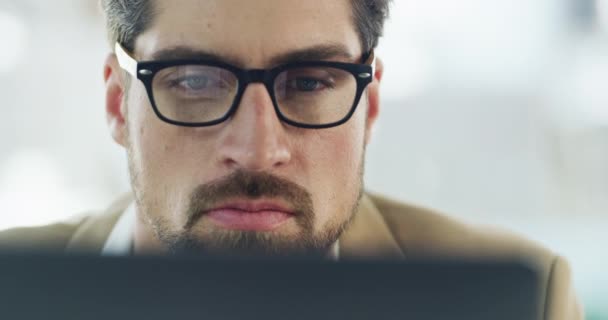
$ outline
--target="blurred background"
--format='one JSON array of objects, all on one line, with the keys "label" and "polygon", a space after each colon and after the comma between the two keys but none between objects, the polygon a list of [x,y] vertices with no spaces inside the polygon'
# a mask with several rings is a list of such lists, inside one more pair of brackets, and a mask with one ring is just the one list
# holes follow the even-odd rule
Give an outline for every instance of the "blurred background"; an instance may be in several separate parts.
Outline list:
[{"label": "blurred background", "polygon": [[[383,109],[368,154],[366,178],[367,189],[433,208],[476,224],[503,226],[540,242],[567,257],[572,264],[577,290],[585,305],[589,319],[608,319],[608,106],[608,0],[394,0],[391,18],[378,51],[387,67],[383,84]],[[28,225],[38,225],[64,219],[89,209],[103,209],[118,195],[129,189],[124,151],[112,142],[105,124],[102,64],[109,49],[96,0],[0,0],[0,111],[0,229]]]}]

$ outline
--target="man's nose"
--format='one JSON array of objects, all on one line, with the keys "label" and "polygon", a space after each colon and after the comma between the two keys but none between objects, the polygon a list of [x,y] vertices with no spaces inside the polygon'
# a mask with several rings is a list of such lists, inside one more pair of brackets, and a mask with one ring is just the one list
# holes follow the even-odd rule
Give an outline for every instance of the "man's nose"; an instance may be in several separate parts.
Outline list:
[{"label": "man's nose", "polygon": [[276,114],[271,98],[264,84],[252,83],[244,92],[236,112],[228,122],[221,135],[220,148],[220,154],[223,165],[236,169],[242,169],[254,171],[267,171],[283,166],[291,160],[291,153],[284,126]]}]

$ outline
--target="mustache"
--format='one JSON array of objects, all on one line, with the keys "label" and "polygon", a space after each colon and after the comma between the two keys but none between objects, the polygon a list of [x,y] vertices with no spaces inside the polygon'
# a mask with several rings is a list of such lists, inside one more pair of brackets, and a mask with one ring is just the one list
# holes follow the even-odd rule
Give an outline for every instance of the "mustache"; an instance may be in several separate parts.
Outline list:
[{"label": "mustache", "polygon": [[264,172],[254,172],[242,170],[237,170],[229,175],[220,179],[198,186],[192,193],[188,210],[186,223],[184,227],[185,230],[190,230],[199,219],[207,212],[223,202],[227,200],[236,198],[259,199],[264,197],[271,198],[279,198],[291,205],[291,208],[295,214],[296,221],[304,228],[311,228],[314,217],[313,204],[311,195],[307,190],[295,183],[286,179]]}]

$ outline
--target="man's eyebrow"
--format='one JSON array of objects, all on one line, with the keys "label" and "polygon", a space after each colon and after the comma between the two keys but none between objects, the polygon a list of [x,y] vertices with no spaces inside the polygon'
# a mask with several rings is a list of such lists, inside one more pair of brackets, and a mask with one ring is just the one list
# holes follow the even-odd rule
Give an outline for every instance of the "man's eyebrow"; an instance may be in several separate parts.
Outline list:
[{"label": "man's eyebrow", "polygon": [[193,48],[185,46],[176,46],[157,51],[151,56],[151,60],[160,61],[185,60],[198,60],[198,59],[215,61],[222,62],[234,65],[241,65],[242,63],[240,60],[234,57],[229,57],[214,52],[198,49]]},{"label": "man's eyebrow", "polygon": [[[275,56],[270,59],[269,65],[274,66],[295,62],[307,61],[342,60],[351,61],[355,58],[344,45],[338,44],[322,44],[306,48],[289,51]],[[185,46],[176,46],[157,51],[151,56],[151,60],[160,61],[183,60],[198,60],[198,59],[222,62],[241,67],[245,64],[241,59],[205,50],[197,49]]]},{"label": "man's eyebrow", "polygon": [[273,57],[269,62],[273,65],[279,65],[293,62],[308,61],[313,61],[334,60],[339,59],[349,61],[349,62],[355,58],[344,45],[338,44],[323,44],[295,50]]}]

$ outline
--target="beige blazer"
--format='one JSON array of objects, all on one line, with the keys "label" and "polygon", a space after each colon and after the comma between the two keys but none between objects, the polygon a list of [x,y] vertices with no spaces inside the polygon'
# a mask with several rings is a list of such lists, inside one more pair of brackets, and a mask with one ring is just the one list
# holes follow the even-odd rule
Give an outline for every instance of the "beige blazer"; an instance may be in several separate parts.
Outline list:
[{"label": "beige blazer", "polygon": [[[486,228],[475,228],[434,212],[372,195],[364,195],[360,208],[353,222],[340,238],[340,257],[349,259],[388,258],[400,259],[432,257],[485,259],[528,259],[536,264],[541,272],[544,306],[540,306],[544,311],[543,318],[549,320],[583,320],[583,313],[574,293],[568,263],[561,257],[548,250],[517,236]],[[0,232],[0,246],[5,248],[46,250],[66,252],[78,252],[97,253],[101,251],[111,231],[121,214],[133,200],[131,195],[125,195],[108,208],[105,212],[87,215],[70,223],[60,223],[43,227],[21,228]]]}]

